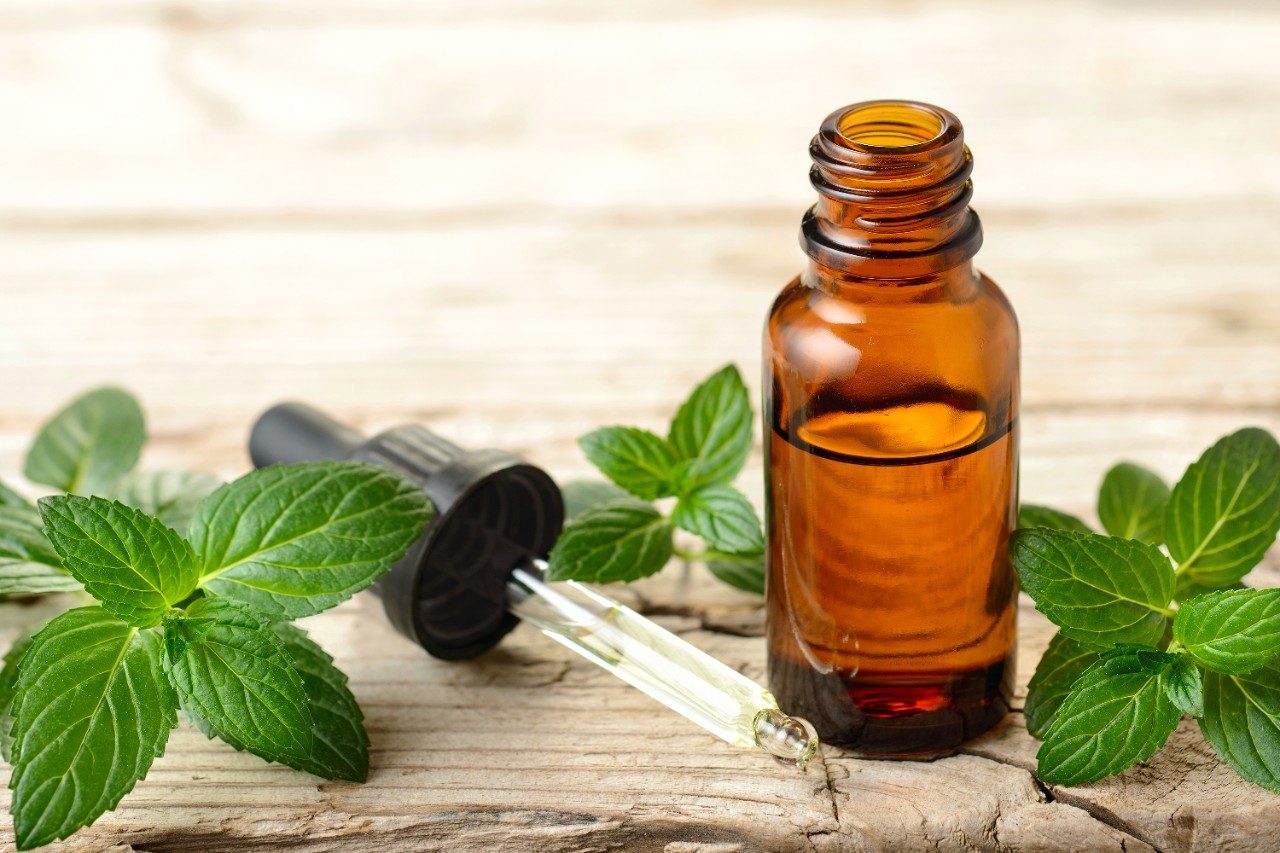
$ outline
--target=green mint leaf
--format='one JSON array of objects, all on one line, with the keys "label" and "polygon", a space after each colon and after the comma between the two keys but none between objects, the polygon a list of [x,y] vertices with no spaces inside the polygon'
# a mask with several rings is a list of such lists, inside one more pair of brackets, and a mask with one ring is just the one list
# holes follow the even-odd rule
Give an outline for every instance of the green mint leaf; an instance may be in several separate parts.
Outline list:
[{"label": "green mint leaf", "polygon": [[571,521],[591,509],[604,504],[626,500],[630,497],[628,493],[610,482],[591,480],[575,480],[564,483],[560,488],[565,507],[566,520]]},{"label": "green mint leaf", "polygon": [[1040,527],[1055,530],[1062,530],[1086,533],[1093,532],[1090,527],[1077,517],[1068,513],[1048,507],[1031,504],[1022,504],[1019,509],[1018,522],[1019,529]]},{"label": "green mint leaf", "polygon": [[363,714],[347,685],[347,678],[333,663],[332,658],[301,629],[286,623],[273,626],[296,670],[302,678],[313,722],[313,742],[311,751],[307,758],[290,766],[324,778],[361,782],[367,778],[369,761],[369,740],[363,724]]},{"label": "green mint leaf", "polygon": [[177,470],[133,471],[118,482],[108,496],[158,519],[167,526],[182,532],[187,529],[199,503],[222,484],[217,478],[202,473]]},{"label": "green mint leaf", "polygon": [[1280,792],[1280,661],[1273,662],[1249,674],[1233,675],[1209,671],[1204,674],[1204,715],[1200,720],[1201,731],[1221,758],[1229,764],[1245,779],[1270,790]]},{"label": "green mint leaf", "polygon": [[766,569],[764,552],[753,554],[708,554],[706,564],[708,569],[718,580],[743,591],[760,595],[765,595],[765,585]]},{"label": "green mint leaf", "polygon": [[1198,718],[1204,715],[1203,696],[1203,681],[1199,670],[1189,656],[1179,654],[1171,664],[1162,682],[1167,697],[1181,712]]},{"label": "green mint leaf", "polygon": [[[287,622],[269,626],[283,644],[286,653],[302,679],[312,720],[312,746],[309,754],[299,760],[286,755],[262,756],[323,778],[362,782],[367,778],[369,741],[363,723],[363,714],[347,686],[346,676],[334,666],[330,657],[300,629]],[[239,750],[255,752],[224,730],[220,736],[189,702],[183,701],[183,710],[189,720],[209,738],[219,737]]]},{"label": "green mint leaf", "polygon": [[1121,643],[1158,644],[1165,634],[1175,576],[1167,558],[1154,546],[1142,542],[1096,535],[1034,528],[1014,532],[1012,539],[1012,558],[1024,588],[1040,610],[1068,636],[1088,645],[1103,647]]},{"label": "green mint leaf", "polygon": [[1043,739],[1062,704],[1070,694],[1072,686],[1079,677],[1101,657],[1101,651],[1083,644],[1059,632],[1051,641],[1028,685],[1028,691],[1024,709],[1027,729],[1034,738]]},{"label": "green mint leaf", "polygon": [[672,521],[677,527],[700,537],[713,550],[730,554],[754,554],[762,551],[765,543],[761,524],[752,503],[740,492],[731,486],[707,486],[681,497],[677,503],[672,515]]},{"label": "green mint leaf", "polygon": [[635,580],[655,573],[664,567],[671,557],[673,549],[673,529],[670,521],[651,506],[634,502],[619,502],[598,507],[585,513],[564,528],[549,557],[548,580],[573,580],[605,583]]},{"label": "green mint leaf", "polygon": [[1179,571],[1206,585],[1227,586],[1245,576],[1256,565],[1275,540],[1280,527],[1280,445],[1267,431],[1257,428],[1245,428],[1219,440],[1191,465],[1172,491],[1165,512],[1165,535],[1169,551],[1179,566]]},{"label": "green mint leaf", "polygon": [[29,507],[32,505],[24,497],[0,481],[0,508],[7,507]]},{"label": "green mint leaf", "polygon": [[207,596],[192,603],[183,616],[165,624],[165,669],[184,706],[203,723],[201,727],[238,749],[249,751],[268,760],[295,766],[310,759],[313,742],[313,722],[304,685],[279,637],[255,614],[232,601]]},{"label": "green mint leaf", "polygon": [[1180,608],[1174,622],[1174,639],[1196,660],[1206,667],[1227,673],[1246,673],[1256,669],[1280,654],[1280,589],[1247,589],[1212,593],[1194,598]]},{"label": "green mint leaf", "polygon": [[201,502],[191,525],[190,539],[204,560],[200,586],[275,617],[296,618],[321,612],[364,589],[400,559],[422,531],[432,511],[425,493],[400,475],[372,465],[350,462],[314,462],[294,465],[278,465],[258,470],[222,487]]},{"label": "green mint leaf", "polygon": [[53,547],[45,536],[39,514],[33,506],[0,506],[0,596],[31,595],[80,590],[82,586],[62,568],[62,563]]},{"label": "green mint leaf", "polygon": [[179,534],[136,509],[101,498],[66,495],[41,498],[38,505],[47,533],[66,570],[113,614],[136,628],[157,626],[171,606],[185,598],[194,590],[198,572],[197,558],[190,545]]},{"label": "green mint leaf", "polygon": [[1162,683],[1176,656],[1132,646],[1122,646],[1106,653],[1080,676],[1049,727],[1037,755],[1038,774],[1047,784],[1084,785],[1121,772],[1139,761],[1146,760],[1164,745],[1182,715],[1166,694]]},{"label": "green mint leaf", "polygon": [[120,388],[105,387],[93,390],[75,399],[42,426],[25,460],[24,475],[30,480],[74,494],[104,494],[123,475],[135,466],[146,438],[144,415],[136,399]]},{"label": "green mint leaf", "polygon": [[705,485],[730,484],[744,467],[753,439],[753,420],[747,388],[737,368],[730,364],[715,373],[696,388],[678,410],[670,426],[669,440],[685,463],[679,467],[677,487],[682,495]]},{"label": "green mint leaf", "polygon": [[1156,545],[1163,544],[1164,511],[1170,495],[1170,489],[1157,474],[1141,466],[1127,462],[1121,462],[1110,469],[1104,477],[1099,496],[1097,512],[1105,530],[1113,536],[1139,540]]},{"label": "green mint leaf", "polygon": [[13,703],[17,687],[18,668],[34,638],[36,632],[27,632],[20,635],[10,647],[3,657],[3,669],[0,669],[0,756],[6,761],[11,761],[12,743]]},{"label": "green mint leaf", "polygon": [[176,724],[176,700],[160,669],[159,635],[152,631],[139,631],[96,606],[71,610],[54,619],[36,635],[19,666],[13,730],[12,812],[18,849],[29,849],[66,837],[111,809],[146,775],[155,757],[162,755],[170,731]]},{"label": "green mint leaf", "polygon": [[612,426],[595,430],[579,439],[579,443],[589,461],[617,485],[639,498],[649,500],[673,494],[672,471],[678,460],[675,450],[667,440],[647,430],[622,426]]}]

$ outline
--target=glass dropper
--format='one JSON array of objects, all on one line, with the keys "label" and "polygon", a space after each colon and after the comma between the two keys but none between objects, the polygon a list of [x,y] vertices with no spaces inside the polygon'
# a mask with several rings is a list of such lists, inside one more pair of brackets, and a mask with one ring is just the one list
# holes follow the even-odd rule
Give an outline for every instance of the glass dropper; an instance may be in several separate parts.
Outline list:
[{"label": "glass dropper", "polygon": [[514,570],[507,586],[509,610],[561,644],[593,662],[730,744],[744,748],[759,747],[780,760],[803,769],[816,753],[819,742],[812,726],[805,720],[784,714],[769,690],[629,608],[575,581],[549,583],[542,580],[548,564],[539,559],[530,559]]},{"label": "glass dropper", "polygon": [[785,715],[767,689],[623,605],[577,582],[545,582],[546,561],[527,555],[549,553],[563,526],[565,510],[560,490],[548,474],[505,449],[465,449],[419,425],[402,425],[368,438],[304,403],[281,403],[259,416],[248,441],[250,454],[256,467],[338,458],[391,468],[424,491],[434,504],[437,514],[408,553],[374,585],[392,625],[438,659],[460,661],[476,657],[496,645],[521,619],[730,744],[745,748],[760,748],[784,762],[803,768],[817,752],[818,738],[809,722]]}]

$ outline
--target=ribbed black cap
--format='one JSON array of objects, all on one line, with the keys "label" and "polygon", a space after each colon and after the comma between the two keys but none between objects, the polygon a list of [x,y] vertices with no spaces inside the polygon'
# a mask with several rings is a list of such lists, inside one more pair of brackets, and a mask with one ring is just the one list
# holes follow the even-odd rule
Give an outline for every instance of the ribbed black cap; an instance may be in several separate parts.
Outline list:
[{"label": "ribbed black cap", "polygon": [[468,451],[417,425],[397,427],[366,441],[358,433],[305,404],[285,403],[266,411],[254,425],[248,444],[254,466],[335,458],[365,461],[397,471],[422,487],[434,504],[437,513],[419,541],[372,589],[381,597],[390,622],[436,657],[451,660],[475,657],[497,644],[518,621],[507,609],[506,586],[511,570],[527,558],[547,555],[564,522],[564,506],[558,487],[547,473],[509,452],[492,449]]}]

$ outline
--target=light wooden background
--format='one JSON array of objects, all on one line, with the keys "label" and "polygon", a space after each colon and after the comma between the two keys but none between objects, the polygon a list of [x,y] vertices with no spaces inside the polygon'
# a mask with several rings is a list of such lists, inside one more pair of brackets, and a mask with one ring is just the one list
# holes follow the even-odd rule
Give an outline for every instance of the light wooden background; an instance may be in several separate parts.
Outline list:
[{"label": "light wooden background", "polygon": [[[145,399],[153,438],[146,461],[234,475],[247,467],[243,441],[254,414],[282,397],[308,399],[369,428],[418,419],[463,442],[511,447],[565,477],[586,473],[573,438],[606,421],[658,426],[694,381],[730,359],[756,380],[759,327],[772,296],[801,265],[795,231],[808,203],[806,142],[826,113],[845,102],[890,95],[936,101],[962,116],[976,159],[976,201],[988,233],[979,264],[1005,287],[1021,316],[1025,341],[1023,497],[1086,512],[1106,465],[1127,456],[1173,476],[1216,436],[1249,422],[1280,431],[1280,6],[1257,3],[918,0],[902,3],[626,0],[0,0],[0,476],[12,482],[38,421],[72,393],[101,381],[124,383]],[[146,782],[72,847],[148,850],[565,850],[1054,849],[1275,850],[1280,799],[1232,779],[1189,727],[1151,764],[1088,789],[1048,790],[1032,777],[1034,747],[1018,720],[956,757],[928,764],[861,763],[833,752],[803,777],[725,747],[524,628],[481,663],[435,663],[385,627],[378,605],[365,597],[309,624],[346,669],[369,718],[375,771],[366,787],[316,781],[180,730]],[[688,639],[759,676],[763,654],[752,600],[715,589],[696,571],[689,586],[668,577],[640,591]],[[1043,620],[1023,608],[1023,679],[1047,638]],[[40,612],[2,607],[6,633]],[[743,482],[758,496],[758,456]]]}]

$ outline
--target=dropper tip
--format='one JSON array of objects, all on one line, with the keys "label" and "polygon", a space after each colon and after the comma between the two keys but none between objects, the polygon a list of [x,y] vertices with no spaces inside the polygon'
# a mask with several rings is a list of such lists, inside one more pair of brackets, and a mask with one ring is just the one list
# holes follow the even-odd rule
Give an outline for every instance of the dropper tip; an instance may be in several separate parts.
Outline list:
[{"label": "dropper tip", "polygon": [[802,771],[816,754],[819,744],[819,739],[812,725],[802,718],[787,715],[777,708],[760,710],[754,721],[753,727],[756,743],[780,761],[794,766]]}]

